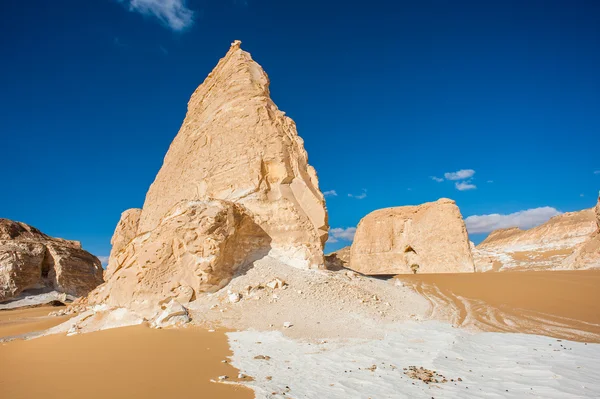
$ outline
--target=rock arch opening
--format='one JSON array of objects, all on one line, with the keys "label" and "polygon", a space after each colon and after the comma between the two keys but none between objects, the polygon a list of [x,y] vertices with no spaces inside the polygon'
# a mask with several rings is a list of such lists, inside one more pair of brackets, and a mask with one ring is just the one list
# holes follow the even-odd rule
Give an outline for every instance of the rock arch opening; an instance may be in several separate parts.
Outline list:
[{"label": "rock arch opening", "polygon": [[49,277],[50,271],[54,269],[55,265],[54,259],[50,253],[51,252],[47,249],[46,249],[43,260],[42,259],[41,271],[41,275],[42,279],[48,279]]}]

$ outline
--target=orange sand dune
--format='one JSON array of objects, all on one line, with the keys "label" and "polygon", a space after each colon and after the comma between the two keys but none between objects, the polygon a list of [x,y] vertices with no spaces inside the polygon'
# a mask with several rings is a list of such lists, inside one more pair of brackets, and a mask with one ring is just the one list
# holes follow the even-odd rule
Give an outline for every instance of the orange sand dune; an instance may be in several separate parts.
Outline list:
[{"label": "orange sand dune", "polygon": [[519,332],[544,335],[587,342],[600,342],[600,271],[596,270],[586,271],[537,271],[505,273],[405,275],[396,277],[430,300],[432,307],[432,317],[446,318],[450,314],[453,322],[459,326],[471,326],[487,331]]},{"label": "orange sand dune", "polygon": [[22,399],[39,397],[45,399],[94,398],[223,398],[237,399],[255,397],[252,391],[238,385],[209,382],[225,374],[235,381],[238,371],[228,364],[221,362],[231,354],[224,331],[211,332],[195,328],[160,330],[151,329],[144,326],[134,326],[68,337],[64,335],[49,336],[26,341],[20,340],[0,344],[0,398]]},{"label": "orange sand dune", "polygon": [[15,336],[31,332],[42,331],[55,326],[69,319],[71,316],[53,317],[47,315],[51,312],[55,311],[60,308],[49,306],[41,306],[21,309],[7,310],[0,311],[0,339],[6,337]]}]

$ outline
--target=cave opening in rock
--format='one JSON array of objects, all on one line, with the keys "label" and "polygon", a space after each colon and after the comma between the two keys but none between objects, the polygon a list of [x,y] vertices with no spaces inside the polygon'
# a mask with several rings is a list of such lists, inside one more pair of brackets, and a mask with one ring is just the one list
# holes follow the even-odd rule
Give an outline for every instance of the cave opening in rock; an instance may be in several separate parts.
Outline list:
[{"label": "cave opening in rock", "polygon": [[41,277],[46,280],[49,276],[50,270],[52,270],[55,266],[53,258],[48,250],[46,250],[42,263],[41,273]]},{"label": "cave opening in rock", "polygon": [[411,252],[416,254],[416,251],[411,247],[413,246],[407,245],[404,252],[407,253]]}]

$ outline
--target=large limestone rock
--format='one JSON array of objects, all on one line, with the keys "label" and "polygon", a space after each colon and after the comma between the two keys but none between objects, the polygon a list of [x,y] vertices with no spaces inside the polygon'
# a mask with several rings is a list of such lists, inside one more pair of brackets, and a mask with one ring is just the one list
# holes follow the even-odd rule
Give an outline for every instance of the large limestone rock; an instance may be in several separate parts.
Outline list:
[{"label": "large limestone rock", "polygon": [[327,213],[314,168],[309,165],[303,141],[297,134],[295,123],[273,104],[269,94],[269,79],[259,64],[252,60],[250,54],[240,49],[240,42],[236,41],[201,85],[196,89],[188,103],[188,111],[182,126],[166,154],[163,165],[147,193],[139,221],[138,233],[149,232],[156,228],[168,210],[180,201],[193,200],[221,199],[244,205],[258,224],[271,238],[271,255],[289,264],[305,268],[323,268],[323,247],[328,235]]},{"label": "large limestone rock", "polygon": [[416,206],[406,206],[376,210],[362,219],[359,224],[351,247],[350,268],[360,273],[373,275],[427,273],[447,273],[474,272],[474,267],[466,228],[459,210],[454,201],[447,199],[441,199],[437,201]]},{"label": "large limestone rock", "polygon": [[103,282],[101,262],[93,255],[82,249],[79,242],[50,237],[37,229],[24,223],[12,221],[7,219],[0,219],[0,300],[6,300],[14,297],[27,289],[49,288],[75,296],[83,296]]},{"label": "large limestone rock", "polygon": [[[581,211],[565,213],[552,218],[547,222],[527,230],[522,230],[516,227],[493,231],[484,241],[479,244],[474,252],[475,264],[477,271],[553,270],[574,269],[583,269],[595,267],[600,267],[598,258],[600,257],[592,239],[598,230],[597,220],[594,208]],[[494,265],[491,269],[487,266],[490,260]]]},{"label": "large limestone rock", "polygon": [[180,201],[163,216],[156,227],[133,238],[129,243],[114,254],[117,266],[109,280],[88,296],[88,303],[100,303],[115,307],[127,307],[147,317],[155,316],[159,305],[164,305],[174,300],[184,305],[201,293],[215,291],[228,283],[239,267],[265,254],[269,250],[271,239],[241,205],[222,200]]},{"label": "large limestone rock", "polygon": [[108,278],[118,266],[116,259],[116,254],[120,252],[137,234],[140,216],[141,214],[141,209],[137,208],[132,208],[123,212],[112,237],[111,242],[112,247],[106,272],[106,277]]}]

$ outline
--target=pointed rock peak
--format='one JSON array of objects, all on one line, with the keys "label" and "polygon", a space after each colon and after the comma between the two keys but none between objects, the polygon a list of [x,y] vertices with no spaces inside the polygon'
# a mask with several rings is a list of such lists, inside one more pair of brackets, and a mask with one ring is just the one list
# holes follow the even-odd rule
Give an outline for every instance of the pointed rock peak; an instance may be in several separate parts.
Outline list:
[{"label": "pointed rock peak", "polygon": [[216,199],[230,201],[244,206],[256,219],[258,224],[269,237],[272,256],[292,265],[307,268],[317,268],[323,265],[323,246],[328,236],[327,212],[314,168],[308,164],[308,157],[294,122],[278,109],[270,97],[268,75],[249,53],[240,48],[241,41],[236,40],[205,81],[196,89],[188,103],[188,112],[180,130],[164,159],[163,165],[147,194],[137,230],[143,232],[154,230],[171,207],[183,200],[197,200]]}]

